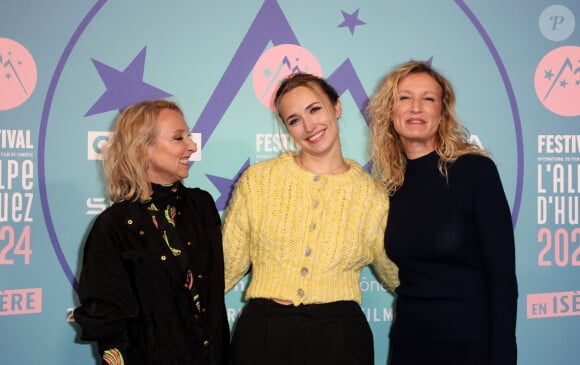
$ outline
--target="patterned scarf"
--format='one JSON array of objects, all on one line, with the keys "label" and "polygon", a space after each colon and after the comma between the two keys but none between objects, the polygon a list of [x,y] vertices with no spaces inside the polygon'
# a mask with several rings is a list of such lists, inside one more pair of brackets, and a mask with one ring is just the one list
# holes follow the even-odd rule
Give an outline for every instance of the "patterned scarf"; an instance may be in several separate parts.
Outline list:
[{"label": "patterned scarf", "polygon": [[187,250],[176,228],[176,223],[175,219],[179,212],[178,210],[183,199],[182,195],[183,185],[179,182],[167,185],[152,184],[153,192],[152,197],[143,204],[151,215],[153,223],[161,233],[165,243],[173,255],[177,258],[180,265],[185,274],[185,285],[191,292],[198,313],[200,309],[200,304],[199,295],[194,280],[194,276],[191,269],[191,261]]}]

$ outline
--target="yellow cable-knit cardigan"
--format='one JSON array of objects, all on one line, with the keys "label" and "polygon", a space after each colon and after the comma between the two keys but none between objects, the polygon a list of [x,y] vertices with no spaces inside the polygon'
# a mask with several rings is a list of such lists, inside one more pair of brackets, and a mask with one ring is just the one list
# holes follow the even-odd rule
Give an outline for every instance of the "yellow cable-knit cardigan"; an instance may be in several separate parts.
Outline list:
[{"label": "yellow cable-knit cardigan", "polygon": [[360,273],[364,266],[371,264],[387,289],[392,290],[398,286],[398,268],[386,257],[383,242],[389,204],[387,194],[357,162],[347,159],[349,171],[335,175],[317,175],[301,169],[295,162],[291,152],[286,152],[279,157],[257,163],[247,169],[236,184],[225,218],[223,230],[223,239],[225,267],[225,290],[228,291],[241,280],[251,267],[252,275],[244,298],[275,298],[292,301],[296,305],[351,300],[361,304]]}]

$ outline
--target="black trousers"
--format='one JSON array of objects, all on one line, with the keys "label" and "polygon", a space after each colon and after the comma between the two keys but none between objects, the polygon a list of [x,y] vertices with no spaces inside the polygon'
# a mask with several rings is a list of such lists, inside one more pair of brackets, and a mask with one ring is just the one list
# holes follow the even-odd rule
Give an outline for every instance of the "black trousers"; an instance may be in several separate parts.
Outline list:
[{"label": "black trousers", "polygon": [[370,327],[359,305],[350,301],[295,306],[279,304],[267,299],[251,299],[243,310],[234,331],[231,350],[232,365],[360,365],[374,365],[373,337]]},{"label": "black trousers", "polygon": [[389,349],[389,358],[388,365],[490,365],[490,355],[488,345],[476,343],[472,344],[425,344],[404,342],[391,339]]}]

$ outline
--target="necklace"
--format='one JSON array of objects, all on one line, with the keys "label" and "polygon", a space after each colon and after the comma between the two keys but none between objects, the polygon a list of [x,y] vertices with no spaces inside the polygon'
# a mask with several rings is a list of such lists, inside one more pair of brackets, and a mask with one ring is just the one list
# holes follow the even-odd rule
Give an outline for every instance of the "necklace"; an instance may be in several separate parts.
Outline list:
[{"label": "necklace", "polygon": [[328,170],[322,171],[319,169],[315,169],[307,167],[302,160],[301,155],[297,155],[295,158],[296,163],[304,170],[308,171],[315,174],[327,175],[331,175],[340,174],[349,170],[349,166],[341,156],[340,164],[337,166]]}]

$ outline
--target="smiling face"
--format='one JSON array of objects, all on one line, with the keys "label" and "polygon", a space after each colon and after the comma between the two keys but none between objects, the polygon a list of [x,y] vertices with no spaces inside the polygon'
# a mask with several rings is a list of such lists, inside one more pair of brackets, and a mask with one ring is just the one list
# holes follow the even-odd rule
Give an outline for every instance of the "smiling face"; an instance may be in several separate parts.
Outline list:
[{"label": "smiling face", "polygon": [[168,109],[161,110],[155,123],[153,134],[153,142],[147,148],[149,163],[147,174],[150,182],[160,184],[171,184],[187,177],[189,172],[189,159],[192,153],[197,152],[197,147],[190,137],[190,133],[183,116],[179,111]]},{"label": "smiling face", "polygon": [[340,145],[338,127],[337,121],[341,113],[341,105],[339,100],[333,105],[327,95],[316,85],[309,84],[309,87],[303,86],[296,87],[282,96],[278,104],[279,113],[291,136],[301,148],[303,154],[314,156],[324,156],[336,151],[340,151]]},{"label": "smiling face", "polygon": [[436,146],[436,136],[437,130],[442,119],[442,91],[441,87],[435,79],[429,74],[423,72],[419,73],[413,73],[406,76],[398,83],[397,92],[398,97],[395,103],[392,118],[394,128],[400,137],[402,143],[408,158],[420,157],[434,150]]}]

